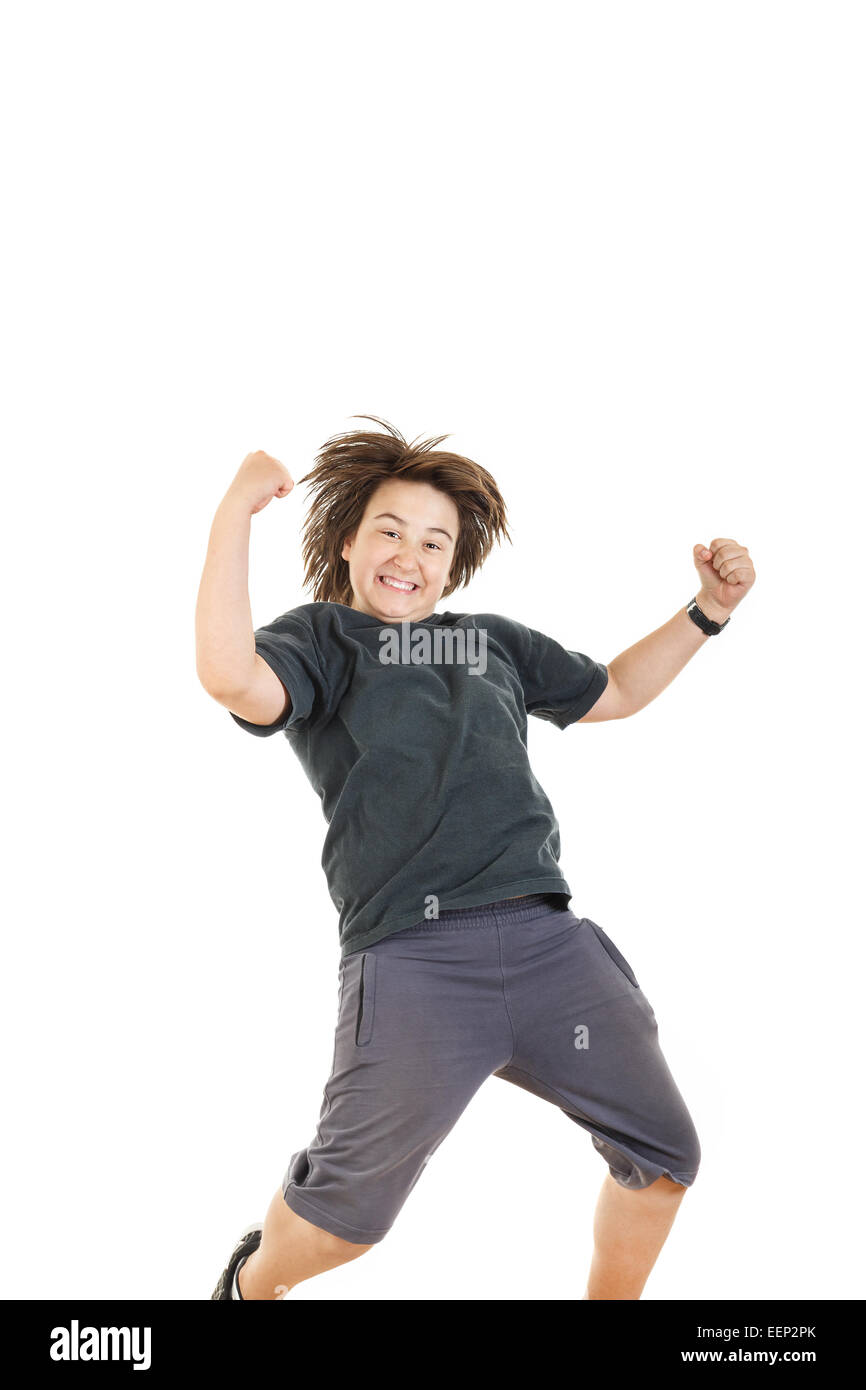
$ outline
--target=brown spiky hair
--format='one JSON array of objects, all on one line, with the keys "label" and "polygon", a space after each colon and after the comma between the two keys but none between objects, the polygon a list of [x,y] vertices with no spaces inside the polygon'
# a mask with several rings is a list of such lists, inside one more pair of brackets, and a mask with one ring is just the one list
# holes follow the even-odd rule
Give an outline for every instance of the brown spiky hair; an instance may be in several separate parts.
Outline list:
[{"label": "brown spiky hair", "polygon": [[505,504],[492,474],[471,459],[435,447],[449,435],[411,444],[388,422],[372,415],[357,415],[350,418],[369,419],[384,426],[387,434],[359,429],[330,437],[316,456],[316,466],[298,481],[309,484],[313,497],[304,526],[303,557],[305,568],[304,587],[313,586],[313,601],[331,601],[351,606],[353,596],[348,563],[341,554],[345,541],[354,537],[372,495],[381,484],[395,479],[427,483],[451,497],[459,513],[459,529],[448,585],[443,591],[443,598],[468,582],[503,536],[512,544],[507,528]]}]

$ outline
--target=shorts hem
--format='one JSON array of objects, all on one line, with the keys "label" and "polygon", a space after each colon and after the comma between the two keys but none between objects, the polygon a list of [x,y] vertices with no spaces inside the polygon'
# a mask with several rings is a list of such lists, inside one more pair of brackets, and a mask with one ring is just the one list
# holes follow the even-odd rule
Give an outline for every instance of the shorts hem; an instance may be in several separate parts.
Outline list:
[{"label": "shorts hem", "polygon": [[[618,1185],[628,1190],[639,1190],[647,1187],[663,1176],[686,1188],[692,1185],[700,1169],[673,1171],[638,1151],[634,1146],[604,1132],[593,1118],[584,1112],[575,1110],[568,1096],[532,1073],[510,1063],[493,1074],[499,1078],[523,1085],[508,1073],[524,1075],[536,1084],[524,1088],[557,1105],[567,1118],[585,1130],[590,1136],[593,1147],[607,1164],[610,1175]],[[699,1148],[690,1153],[684,1149],[681,1156],[698,1158]],[[659,1145],[656,1151],[664,1152],[664,1145]]]},{"label": "shorts hem", "polygon": [[380,1242],[388,1233],[388,1229],[370,1230],[359,1229],[321,1210],[291,1187],[283,1190],[284,1201],[295,1213],[319,1228],[329,1233],[352,1243],[363,1244],[374,1244]]},{"label": "shorts hem", "polygon": [[[624,1181],[621,1176],[609,1168],[611,1175],[618,1184],[629,1190],[642,1190],[653,1184],[660,1177],[665,1177],[677,1184],[687,1188],[694,1183],[697,1173],[686,1174],[682,1173],[676,1174],[667,1169],[661,1168],[645,1181],[637,1183],[630,1180]],[[643,1166],[646,1172],[646,1166],[644,1161]]]}]

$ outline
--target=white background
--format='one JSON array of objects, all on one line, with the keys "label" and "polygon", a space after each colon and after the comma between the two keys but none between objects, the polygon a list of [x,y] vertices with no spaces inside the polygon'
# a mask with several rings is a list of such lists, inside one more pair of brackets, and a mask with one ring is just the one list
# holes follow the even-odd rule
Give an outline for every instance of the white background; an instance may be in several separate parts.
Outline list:
[{"label": "white background", "polygon": [[[2,23],[3,225],[5,788],[3,1297],[207,1299],[240,1229],[263,1216],[291,1154],[312,1139],[331,1058],[336,1010],[337,916],[319,863],[326,822],[287,741],[249,737],[197,683],[193,613],[213,513],[246,453],[262,447],[301,477],[327,438],[378,414],[412,440],[436,435],[491,470],[505,495],[512,538],[444,608],[506,613],[605,663],[666,621],[696,593],[693,544],[729,536],[749,547],[758,580],[722,635],[708,640],[667,690],[633,719],[565,729],[530,720],[530,758],[559,818],[572,910],[600,923],[628,958],[659,1019],[661,1044],[701,1135],[704,1162],[646,1287],[644,1299],[862,1298],[862,782],[864,182],[864,10],[847,3],[564,3],[98,4],[6,6]],[[387,1238],[364,1258],[295,1288],[291,1300],[580,1299],[586,1285],[595,1199],[607,1168],[584,1132],[545,1102],[490,1078],[431,1162]],[[253,517],[250,592],[256,626],[305,601],[300,553],[305,488]]]}]

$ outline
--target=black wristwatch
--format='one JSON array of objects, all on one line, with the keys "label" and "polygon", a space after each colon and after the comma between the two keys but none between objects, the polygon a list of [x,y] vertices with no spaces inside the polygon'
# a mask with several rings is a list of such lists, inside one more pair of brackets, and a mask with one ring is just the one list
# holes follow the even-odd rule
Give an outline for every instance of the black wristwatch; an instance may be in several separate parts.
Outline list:
[{"label": "black wristwatch", "polygon": [[720,624],[708,618],[698,606],[695,596],[685,610],[694,623],[707,635],[717,635],[730,622],[730,617]]}]

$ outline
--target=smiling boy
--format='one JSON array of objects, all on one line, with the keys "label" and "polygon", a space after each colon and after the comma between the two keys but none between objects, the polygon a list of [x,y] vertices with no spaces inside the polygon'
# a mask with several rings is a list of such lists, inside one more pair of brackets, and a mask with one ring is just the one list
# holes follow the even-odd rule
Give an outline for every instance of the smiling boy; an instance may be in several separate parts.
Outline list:
[{"label": "smiling boy", "polygon": [[[328,441],[308,477],[316,494],[305,527],[304,560],[315,597],[253,632],[247,588],[250,517],[295,485],[282,463],[261,452],[247,456],[214,519],[196,612],[197,670],[203,685],[242,728],[259,737],[283,732],[320,797],[328,827],[321,861],[339,918],[339,1002],[333,1061],[314,1138],[293,1155],[264,1218],[237,1241],[212,1297],[272,1300],[311,1276],[356,1258],[384,1238],[425,1167],[486,1078],[496,1075],[553,1104],[587,1133],[608,1166],[594,1221],[595,1249],[584,1299],[637,1299],[700,1163],[698,1135],[659,1046],[656,1017],[629,963],[599,925],[570,911],[571,888],[559,865],[559,823],[529,764],[525,721],[530,713],[559,726],[629,717],[654,699],[726,620],[755,580],[747,550],[731,540],[693,550],[701,589],[668,623],[605,665],[499,613],[463,614],[436,609],[441,599],[466,584],[507,529],[504,503],[492,475],[472,460],[435,448],[442,438],[411,446],[385,421],[386,434],[356,430]],[[485,671],[465,661],[437,661],[430,637],[441,629],[485,638]],[[414,637],[412,662],[382,661],[383,627]]]}]

